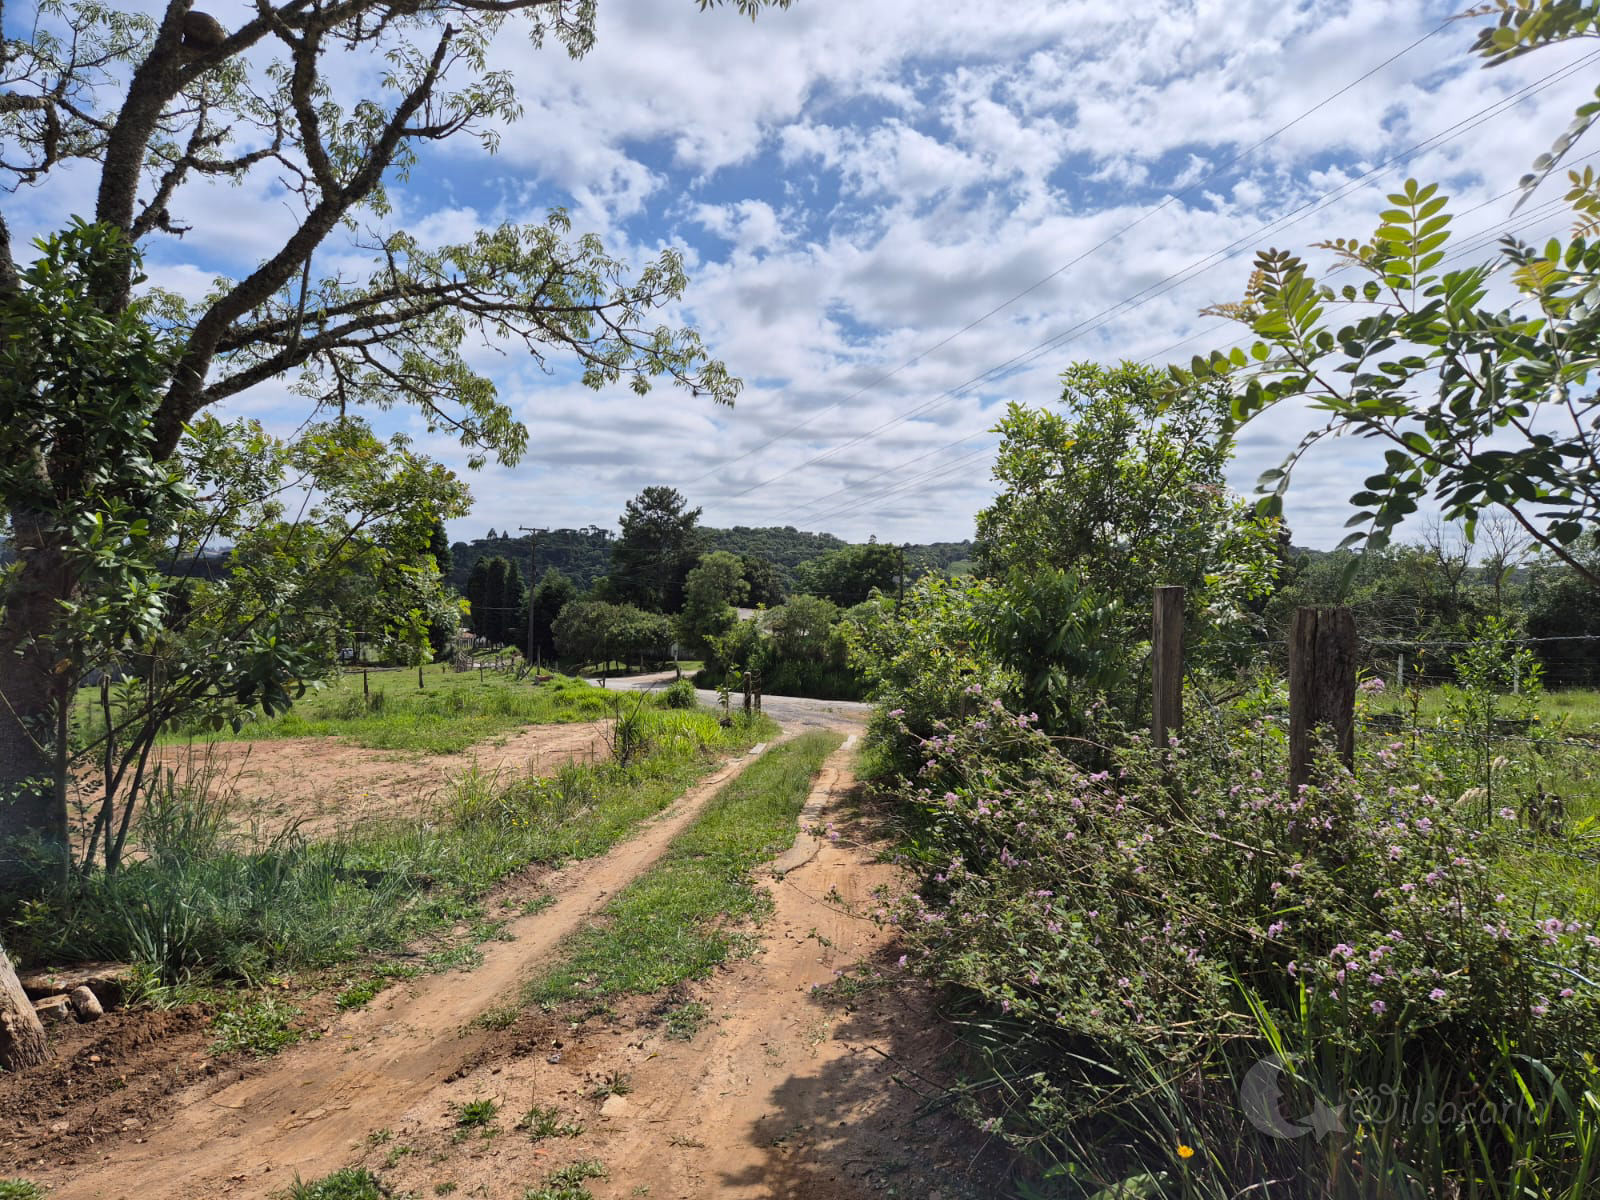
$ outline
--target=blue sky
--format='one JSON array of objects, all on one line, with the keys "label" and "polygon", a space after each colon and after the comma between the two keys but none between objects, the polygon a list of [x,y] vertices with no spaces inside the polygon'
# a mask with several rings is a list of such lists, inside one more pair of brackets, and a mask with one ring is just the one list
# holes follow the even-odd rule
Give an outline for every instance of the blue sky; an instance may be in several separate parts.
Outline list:
[{"label": "blue sky", "polygon": [[[1016,1],[1010,4],[803,0],[751,23],[730,11],[698,12],[692,0],[600,0],[599,46],[578,63],[507,30],[492,52],[514,75],[525,112],[491,158],[469,143],[430,155],[396,193],[396,219],[424,240],[457,240],[482,223],[536,219],[558,204],[630,262],[675,245],[687,255],[692,284],[675,320],[691,321],[748,387],[732,411],[661,386],[642,399],[623,388],[597,394],[512,354],[484,353],[481,362],[531,431],[529,453],[516,469],[488,467],[471,478],[478,506],[452,533],[466,537],[504,526],[611,524],[626,498],[656,482],[680,487],[714,524],[780,524],[897,541],[964,538],[989,495],[988,433],[1004,400],[1049,404],[1070,361],[1181,357],[1230,344],[1235,332],[1199,310],[1243,291],[1251,250],[1369,232],[1384,195],[1409,175],[1446,182],[1466,210],[1510,188],[1595,83],[1588,63],[1473,128],[1450,127],[1593,52],[1588,45],[1560,48],[1487,72],[1466,56],[1474,24],[1439,26],[1461,2],[1200,0],[1191,3]],[[269,175],[234,191],[192,194],[174,209],[196,232],[149,248],[152,275],[161,284],[195,292],[215,273],[248,270],[288,219]],[[1289,498],[1288,517],[1299,544],[1334,544],[1373,448],[1345,441],[1309,459]],[[1308,426],[1306,413],[1284,410],[1245,432],[1232,482],[1246,492]],[[70,175],[7,202],[18,232],[39,231],[87,205],[87,177]],[[259,389],[234,406],[287,432],[306,416],[286,383]],[[1513,222],[1508,198],[1462,217],[1459,230],[1560,230],[1560,214]],[[417,427],[418,443],[443,461],[465,466],[463,452]],[[1353,186],[1374,166],[1440,133],[1447,138]],[[244,17],[242,2],[215,0],[210,9],[227,25]],[[966,386],[1020,355],[1008,373]]]}]

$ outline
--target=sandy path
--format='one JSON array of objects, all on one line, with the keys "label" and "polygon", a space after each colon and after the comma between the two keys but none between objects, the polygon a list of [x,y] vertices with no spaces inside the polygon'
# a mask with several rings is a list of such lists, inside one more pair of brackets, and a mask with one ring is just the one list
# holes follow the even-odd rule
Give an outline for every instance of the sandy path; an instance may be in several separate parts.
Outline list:
[{"label": "sandy path", "polygon": [[[939,1089],[922,1081],[937,1074],[952,1041],[923,990],[900,987],[891,951],[893,929],[873,920],[882,890],[904,886],[899,868],[879,860],[888,843],[853,806],[853,737],[826,762],[812,790],[794,847],[759,873],[774,894],[775,914],[761,929],[763,949],[682,995],[644,1002],[631,1014],[510,1036],[393,1125],[393,1140],[360,1157],[399,1193],[426,1196],[443,1187],[458,1195],[514,1200],[556,1168],[581,1160],[602,1162],[609,1177],[584,1182],[598,1200],[644,1197],[656,1200],[863,1200],[884,1195],[950,1200],[998,1194],[971,1181],[972,1137],[948,1115],[925,1116],[920,1109]],[[862,960],[877,962],[891,982],[845,1003],[812,990]],[[458,1139],[452,1106],[484,1097],[499,1101],[503,1114],[496,1137]],[[534,1142],[509,1127],[534,1103],[584,1126],[581,1136]],[[687,999],[705,1006],[711,1022],[688,1042],[668,1037],[659,1013]],[[626,1095],[600,1100],[596,1086],[622,1076],[632,1085]],[[393,1146],[406,1146],[407,1156],[395,1164]]]},{"label": "sandy path", "polygon": [[511,941],[485,944],[483,964],[468,974],[451,973],[426,977],[409,988],[395,989],[364,1010],[339,1016],[325,1037],[290,1049],[263,1071],[215,1092],[199,1087],[177,1097],[171,1119],[141,1143],[120,1145],[102,1162],[53,1183],[54,1199],[237,1195],[265,1196],[290,1184],[296,1175],[311,1179],[350,1163],[368,1132],[396,1123],[413,1106],[428,1099],[490,1036],[468,1025],[478,1014],[514,999],[518,983],[567,936],[591,919],[608,896],[648,867],[723,784],[752,762],[760,747],[709,775],[631,839],[603,857],[571,865],[547,882],[554,904],[508,925]]},{"label": "sandy path", "polygon": [[802,834],[793,849],[769,867],[777,912],[766,930],[766,951],[714,994],[718,1024],[691,1043],[662,1041],[638,1064],[626,1113],[598,1123],[595,1151],[611,1171],[608,1183],[591,1185],[597,1197],[625,1197],[645,1185],[652,1200],[684,1200],[712,1195],[725,1200],[861,1200],[893,1183],[895,1195],[966,1194],[935,1162],[931,1146],[918,1146],[933,1132],[911,1119],[920,1098],[896,1082],[896,1064],[920,1032],[937,1041],[945,1036],[891,996],[854,1009],[818,1002],[812,988],[833,982],[836,970],[871,958],[892,940],[892,928],[870,920],[883,892],[900,884],[900,872],[855,839],[862,833],[845,811],[854,786],[852,737],[827,763],[801,821],[801,830],[834,828],[843,832],[839,843]]},{"label": "sandy path", "polygon": [[225,791],[234,795],[236,822],[271,835],[295,824],[311,840],[327,839],[359,822],[375,819],[416,817],[432,812],[454,780],[474,767],[483,772],[550,774],[570,760],[605,756],[604,721],[532,726],[490,738],[459,754],[431,755],[373,750],[338,737],[310,737],[166,748],[156,761],[182,774],[206,773],[212,792]]}]

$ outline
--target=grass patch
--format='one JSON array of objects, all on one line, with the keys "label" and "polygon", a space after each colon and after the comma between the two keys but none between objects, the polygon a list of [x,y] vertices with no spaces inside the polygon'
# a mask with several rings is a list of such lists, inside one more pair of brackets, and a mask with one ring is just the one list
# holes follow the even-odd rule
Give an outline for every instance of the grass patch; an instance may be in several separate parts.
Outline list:
[{"label": "grass patch", "polygon": [[535,1105],[519,1120],[517,1128],[526,1132],[535,1141],[558,1137],[573,1138],[583,1135],[584,1128],[583,1124],[567,1120],[561,1110],[553,1106],[543,1106]]},{"label": "grass patch", "polygon": [[297,1179],[290,1188],[275,1195],[283,1200],[382,1200],[390,1194],[373,1174],[364,1168],[348,1167],[314,1181],[307,1182]]},{"label": "grass patch", "polygon": [[213,735],[201,730],[182,730],[171,740],[266,740],[294,737],[341,736],[367,748],[439,754],[456,753],[497,734],[529,724],[554,724],[601,720],[612,715],[614,696],[581,680],[561,676],[543,684],[499,674],[480,677],[478,672],[426,673],[427,688],[418,690],[414,670],[371,676],[364,696],[360,674],[344,675],[310,692],[285,713],[248,722],[236,733]]},{"label": "grass patch", "polygon": [[581,932],[566,947],[559,966],[531,983],[524,995],[528,1002],[549,1005],[582,997],[595,998],[620,993],[650,993],[687,979],[699,978],[750,943],[741,927],[765,915],[772,903],[766,893],[752,885],[751,869],[793,843],[798,816],[823,761],[842,741],[840,734],[818,730],[772,749],[719,792],[692,826],[675,840],[661,862],[618,894],[606,908],[601,921]]},{"label": "grass patch", "polygon": [[698,1002],[687,1002],[670,1010],[665,1017],[665,1036],[670,1040],[690,1042],[694,1037],[711,1019],[710,1009],[705,1004]]},{"label": "grass patch", "polygon": [[292,1023],[301,1014],[301,1010],[277,998],[269,997],[262,1000],[244,1003],[220,1012],[212,1021],[216,1036],[211,1046],[213,1053],[245,1051],[260,1057],[269,1057],[300,1040],[302,1034]]},{"label": "grass patch", "polygon": [[455,1124],[462,1128],[485,1127],[493,1123],[499,1111],[498,1103],[491,1098],[482,1098],[455,1105]]},{"label": "grass patch", "polygon": [[0,1179],[0,1200],[43,1200],[46,1194],[45,1187],[20,1178]]},{"label": "grass patch", "polygon": [[[116,874],[79,877],[67,898],[35,901],[6,911],[8,948],[26,961],[101,959],[143,963],[168,984],[191,978],[259,981],[276,972],[322,968],[384,954],[410,956],[418,940],[459,923],[470,926],[468,937],[439,944],[408,969],[444,969],[470,961],[477,943],[503,934],[480,909],[483,895],[505,877],[534,863],[550,864],[602,854],[709,771],[721,757],[774,734],[771,721],[737,722],[725,729],[711,712],[660,709],[648,704],[637,713],[642,747],[626,766],[611,761],[569,765],[553,776],[460,785],[438,821],[358,827],[340,842],[308,844],[287,835],[260,843],[217,823],[165,819],[144,826],[135,840],[141,853]],[[353,985],[345,1006],[358,1008],[376,989]],[[172,803],[203,806],[212,803],[191,795],[175,797]]]},{"label": "grass patch", "polygon": [[597,1160],[581,1160],[548,1174],[540,1188],[527,1190],[524,1194],[524,1200],[592,1200],[592,1193],[583,1185],[586,1180],[608,1177],[608,1172],[604,1165]]}]

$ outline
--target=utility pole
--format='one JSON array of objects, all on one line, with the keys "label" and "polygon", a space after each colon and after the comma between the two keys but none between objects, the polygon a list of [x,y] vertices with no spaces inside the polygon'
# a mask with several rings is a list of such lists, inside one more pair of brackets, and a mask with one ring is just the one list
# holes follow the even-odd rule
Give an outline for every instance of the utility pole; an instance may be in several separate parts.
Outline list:
[{"label": "utility pole", "polygon": [[[519,531],[529,534],[530,554],[528,596],[528,613],[525,664],[527,657],[535,653],[533,633],[534,623],[534,592],[537,580],[536,571],[536,552],[537,536],[548,530],[540,528],[519,527]],[[542,651],[539,651],[536,671],[542,671]]]},{"label": "utility pole", "polygon": [[903,603],[906,571],[905,564],[905,553],[909,547],[909,543],[903,543],[899,553],[898,588],[896,606],[896,615],[900,613]]}]

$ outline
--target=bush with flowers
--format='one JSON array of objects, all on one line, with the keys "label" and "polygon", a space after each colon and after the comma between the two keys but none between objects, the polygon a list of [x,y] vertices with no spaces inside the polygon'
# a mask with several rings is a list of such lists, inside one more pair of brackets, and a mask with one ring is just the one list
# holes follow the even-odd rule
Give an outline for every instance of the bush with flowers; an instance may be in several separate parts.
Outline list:
[{"label": "bush with flowers", "polygon": [[[970,715],[915,739],[922,759],[900,791],[922,879],[900,915],[913,967],[957,990],[994,1075],[972,1094],[991,1128],[1054,1159],[1051,1184],[1064,1196],[1142,1180],[1131,1195],[1232,1196],[1253,1185],[1274,1196],[1572,1196],[1600,1176],[1600,1090],[1590,1053],[1600,1022],[1600,938],[1586,919],[1550,901],[1506,891],[1495,865],[1516,823],[1509,809],[1485,823],[1479,801],[1434,794],[1390,747],[1346,770],[1330,758],[1313,788],[1287,793],[1280,732],[1252,718],[1217,713],[1168,752],[1133,740],[1100,772],[1077,766],[1035,722],[976,688]],[[1272,1062],[1275,1106],[1265,1113],[1249,1097],[1252,1066]],[[1324,1121],[1285,1118],[1295,1108]]]}]

